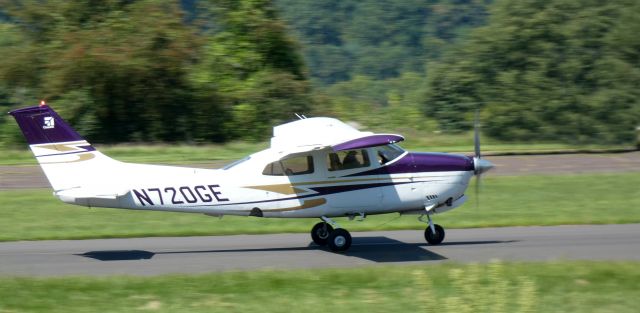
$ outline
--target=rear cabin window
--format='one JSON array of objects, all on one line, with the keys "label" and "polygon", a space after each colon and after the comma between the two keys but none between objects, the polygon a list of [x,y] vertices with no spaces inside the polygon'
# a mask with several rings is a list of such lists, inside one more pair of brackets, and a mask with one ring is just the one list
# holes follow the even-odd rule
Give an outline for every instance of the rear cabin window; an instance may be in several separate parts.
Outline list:
[{"label": "rear cabin window", "polygon": [[327,159],[327,167],[329,171],[334,171],[351,169],[358,168],[368,167],[370,164],[369,158],[366,150],[362,149],[363,150],[353,150],[341,151],[334,153],[329,153]]},{"label": "rear cabin window", "polygon": [[263,175],[276,176],[292,176],[297,175],[310,174],[314,172],[313,160],[312,156],[302,156],[298,157],[294,157],[273,162],[267,165],[264,169],[262,173]]}]

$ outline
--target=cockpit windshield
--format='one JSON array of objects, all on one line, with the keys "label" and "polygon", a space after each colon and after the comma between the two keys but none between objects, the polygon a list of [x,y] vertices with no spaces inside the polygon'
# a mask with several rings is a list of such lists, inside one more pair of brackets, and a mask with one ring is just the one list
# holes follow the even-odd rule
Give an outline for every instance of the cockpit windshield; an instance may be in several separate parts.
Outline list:
[{"label": "cockpit windshield", "polygon": [[396,159],[400,156],[405,153],[405,150],[395,144],[388,144],[390,145],[379,146],[375,148],[379,164],[383,165],[388,163]]}]

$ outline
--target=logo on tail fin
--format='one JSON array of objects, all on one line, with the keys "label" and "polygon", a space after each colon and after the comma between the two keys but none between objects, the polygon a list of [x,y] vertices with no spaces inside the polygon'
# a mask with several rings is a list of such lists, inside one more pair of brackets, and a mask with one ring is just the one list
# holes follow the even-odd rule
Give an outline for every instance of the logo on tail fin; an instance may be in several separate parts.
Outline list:
[{"label": "logo on tail fin", "polygon": [[43,125],[43,129],[51,129],[55,127],[55,121],[53,117],[51,116],[46,116],[48,117],[44,117]]}]

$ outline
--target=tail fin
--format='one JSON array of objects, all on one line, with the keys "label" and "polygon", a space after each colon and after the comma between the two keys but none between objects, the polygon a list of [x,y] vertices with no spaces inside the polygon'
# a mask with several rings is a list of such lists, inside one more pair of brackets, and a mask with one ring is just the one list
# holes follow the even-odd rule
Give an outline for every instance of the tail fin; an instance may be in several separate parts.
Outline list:
[{"label": "tail fin", "polygon": [[31,149],[42,168],[53,189],[59,191],[85,186],[92,179],[98,179],[95,175],[105,174],[118,162],[106,156],[99,152],[73,129],[49,106],[43,105],[19,109],[9,112],[16,120],[24,135]]}]

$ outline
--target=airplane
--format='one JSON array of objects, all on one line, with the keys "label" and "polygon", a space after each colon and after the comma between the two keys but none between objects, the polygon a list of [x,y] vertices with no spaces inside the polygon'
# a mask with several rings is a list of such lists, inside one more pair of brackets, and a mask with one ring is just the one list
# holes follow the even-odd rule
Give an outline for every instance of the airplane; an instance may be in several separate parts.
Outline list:
[{"label": "airplane", "polygon": [[317,245],[324,246],[335,252],[346,251],[351,246],[352,238],[349,232],[331,218],[344,217],[364,219],[368,215],[394,213],[419,215],[419,220],[428,224],[423,235],[429,244],[438,245],[444,240],[445,232],[443,227],[434,223],[431,216],[459,207],[468,199],[465,194],[471,177],[478,176],[492,168],[494,164],[481,158],[476,116],[475,139],[475,155],[471,157],[444,153],[418,153],[405,151],[397,143],[405,139],[401,135],[364,132],[334,118],[298,116],[297,120],[274,127],[269,147],[219,169],[210,169],[128,163],[117,161],[99,152],[67,123],[43,100],[40,105],[19,109],[9,112],[15,119],[53,189],[53,195],[63,202],[80,206],[197,213],[213,216],[235,215],[269,218],[318,218],[322,220],[311,228],[311,238]]}]

